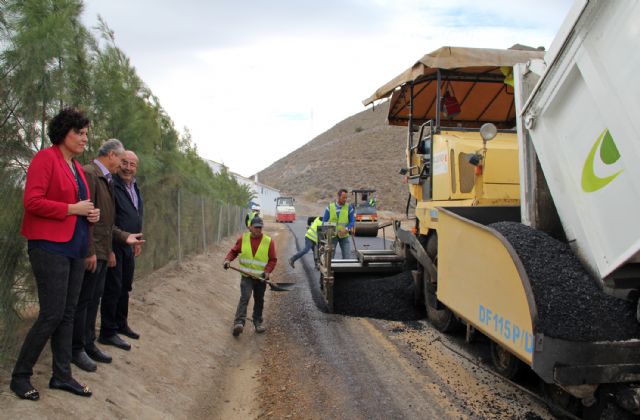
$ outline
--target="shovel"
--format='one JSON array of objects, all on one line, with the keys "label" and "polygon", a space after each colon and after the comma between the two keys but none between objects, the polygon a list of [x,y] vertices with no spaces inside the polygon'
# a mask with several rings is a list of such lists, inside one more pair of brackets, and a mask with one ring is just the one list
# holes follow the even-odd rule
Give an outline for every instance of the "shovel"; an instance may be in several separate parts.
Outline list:
[{"label": "shovel", "polygon": [[231,266],[228,267],[242,274],[247,277],[250,277],[260,281],[265,282],[269,285],[272,291],[288,291],[292,290],[296,283],[275,283],[253,274],[238,268]]}]

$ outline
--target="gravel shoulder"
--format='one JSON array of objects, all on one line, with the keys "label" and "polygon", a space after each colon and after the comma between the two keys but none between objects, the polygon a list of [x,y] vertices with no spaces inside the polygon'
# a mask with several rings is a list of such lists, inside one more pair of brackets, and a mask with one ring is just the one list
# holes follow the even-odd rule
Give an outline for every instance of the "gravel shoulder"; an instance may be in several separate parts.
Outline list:
[{"label": "gravel shoulder", "polygon": [[100,364],[96,373],[88,373],[72,367],[74,377],[91,388],[94,395],[87,399],[74,396],[62,391],[50,390],[47,386],[50,375],[51,354],[47,346],[36,366],[32,384],[40,391],[41,399],[36,403],[18,400],[9,389],[10,371],[3,371],[0,380],[0,404],[3,418],[146,418],[251,418],[256,416],[260,402],[255,397],[258,386],[256,375],[262,365],[265,340],[251,331],[237,340],[230,334],[239,292],[239,276],[222,268],[224,256],[234,243],[236,238],[228,238],[210,248],[208,253],[186,259],[181,266],[167,267],[135,282],[130,307],[130,321],[133,328],[141,334],[141,340],[131,340],[132,350],[128,352],[111,347],[103,346],[113,357],[113,363],[108,365]]}]

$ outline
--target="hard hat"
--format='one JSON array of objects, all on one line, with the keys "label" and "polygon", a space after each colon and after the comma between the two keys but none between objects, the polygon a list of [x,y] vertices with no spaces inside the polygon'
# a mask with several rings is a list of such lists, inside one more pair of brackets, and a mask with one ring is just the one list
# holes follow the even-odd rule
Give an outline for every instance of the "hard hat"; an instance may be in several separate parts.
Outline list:
[{"label": "hard hat", "polygon": [[255,211],[260,211],[260,206],[256,204],[255,204],[253,205],[252,205],[251,209]]},{"label": "hard hat", "polygon": [[250,226],[255,227],[263,227],[263,220],[259,217],[255,216],[251,221]]}]

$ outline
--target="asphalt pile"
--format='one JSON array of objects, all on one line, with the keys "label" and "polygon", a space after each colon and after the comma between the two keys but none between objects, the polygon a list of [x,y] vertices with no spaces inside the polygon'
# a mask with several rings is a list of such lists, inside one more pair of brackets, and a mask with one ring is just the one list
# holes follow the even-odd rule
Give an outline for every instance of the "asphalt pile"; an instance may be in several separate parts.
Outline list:
[{"label": "asphalt pile", "polygon": [[398,321],[411,321],[425,318],[424,309],[416,308],[413,301],[414,293],[414,287],[410,272],[403,272],[392,276],[384,276],[372,274],[363,274],[343,273],[338,275],[334,284],[334,313],[351,316],[366,317]]},{"label": "asphalt pile", "polygon": [[634,304],[611,296],[605,293],[585,269],[568,244],[559,241],[542,232],[519,223],[501,222],[489,226],[499,232],[511,243],[522,262],[529,278],[532,288],[538,313],[537,331],[552,337],[580,342],[619,341],[640,338],[640,326],[636,320],[636,308]]}]

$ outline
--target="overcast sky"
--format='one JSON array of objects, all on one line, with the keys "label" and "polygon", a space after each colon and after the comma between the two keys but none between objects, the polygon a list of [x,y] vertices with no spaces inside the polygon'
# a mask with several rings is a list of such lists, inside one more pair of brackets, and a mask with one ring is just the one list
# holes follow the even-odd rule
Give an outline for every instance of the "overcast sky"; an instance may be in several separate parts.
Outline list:
[{"label": "overcast sky", "polygon": [[462,0],[313,0],[230,1],[214,0],[85,0],[84,22],[90,27],[96,26],[98,13],[115,33],[116,43],[130,58],[139,75],[155,94],[180,131],[188,127],[201,157],[223,163],[239,174],[249,176],[265,168],[346,118],[365,109],[361,102],[382,85],[417,61],[424,54],[443,46],[507,48],[516,43],[548,48],[570,7],[573,0],[492,0],[487,2]]}]

